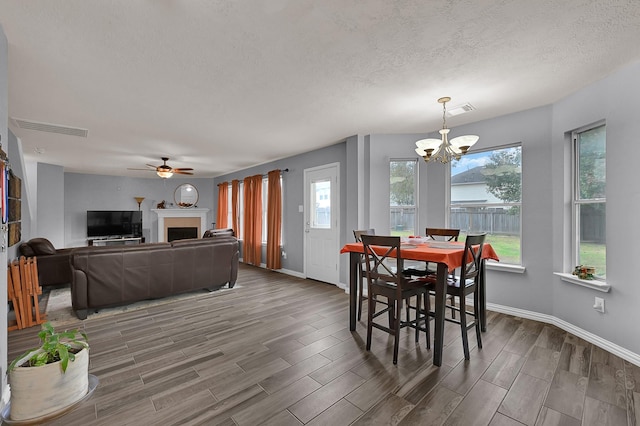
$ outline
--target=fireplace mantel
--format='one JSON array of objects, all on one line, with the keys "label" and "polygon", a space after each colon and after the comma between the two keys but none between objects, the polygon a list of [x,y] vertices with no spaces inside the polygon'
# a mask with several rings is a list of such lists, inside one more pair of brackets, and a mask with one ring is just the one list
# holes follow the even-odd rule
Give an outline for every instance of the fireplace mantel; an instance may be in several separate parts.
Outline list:
[{"label": "fireplace mantel", "polygon": [[166,222],[170,222],[174,219],[178,220],[182,219],[189,220],[199,219],[198,234],[200,237],[207,228],[207,214],[210,210],[206,208],[192,208],[184,209],[179,208],[175,209],[150,209],[158,215],[158,242],[167,242],[166,235]]}]

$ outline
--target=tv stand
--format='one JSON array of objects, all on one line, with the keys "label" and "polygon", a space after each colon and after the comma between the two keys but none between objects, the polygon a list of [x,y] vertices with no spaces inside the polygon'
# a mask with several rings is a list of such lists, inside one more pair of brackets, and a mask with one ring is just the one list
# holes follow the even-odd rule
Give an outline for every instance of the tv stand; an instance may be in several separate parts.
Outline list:
[{"label": "tv stand", "polygon": [[88,239],[88,246],[100,246],[123,245],[132,245],[139,244],[143,242],[143,237],[109,237],[105,238],[98,238]]}]

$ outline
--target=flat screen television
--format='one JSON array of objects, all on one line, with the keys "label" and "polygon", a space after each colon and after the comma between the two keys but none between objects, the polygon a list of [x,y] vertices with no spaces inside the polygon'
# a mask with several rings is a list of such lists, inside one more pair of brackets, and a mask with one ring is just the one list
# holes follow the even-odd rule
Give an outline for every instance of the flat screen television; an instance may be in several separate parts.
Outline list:
[{"label": "flat screen television", "polygon": [[87,235],[90,238],[105,237],[142,237],[142,211],[87,211]]}]

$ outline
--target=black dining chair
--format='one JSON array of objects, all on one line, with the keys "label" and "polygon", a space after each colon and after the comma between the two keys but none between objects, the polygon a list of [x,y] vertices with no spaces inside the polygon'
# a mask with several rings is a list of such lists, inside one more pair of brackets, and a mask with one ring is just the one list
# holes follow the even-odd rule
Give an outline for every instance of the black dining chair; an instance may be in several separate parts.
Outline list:
[{"label": "black dining chair", "polygon": [[[486,233],[466,236],[463,259],[466,259],[460,269],[460,273],[459,277],[450,275],[447,277],[446,294],[454,298],[454,303],[447,303],[445,307],[455,310],[459,313],[459,319],[445,317],[446,321],[452,322],[460,325],[461,331],[464,355],[465,359],[470,360],[468,340],[468,330],[474,327],[476,333],[478,348],[482,349],[482,343],[480,325],[480,306],[479,281],[481,277],[481,268],[483,245],[486,237]],[[468,311],[466,305],[466,296],[473,294],[473,311]],[[434,283],[436,278],[433,274],[420,279]],[[427,300],[427,308],[430,316],[435,317],[435,313],[431,310],[429,297]],[[468,316],[473,317],[473,321],[469,322]],[[455,304],[455,298],[458,298],[458,305]]]},{"label": "black dining chair", "polygon": [[[368,299],[363,292],[363,284],[366,274],[366,269],[364,264],[365,260],[364,254],[360,258],[358,285],[358,305],[357,320],[360,321],[361,319],[363,305],[363,301]],[[361,235],[375,235],[375,229],[369,228],[370,229],[358,230],[354,230],[353,232],[356,242],[362,242]]]},{"label": "black dining chair", "polygon": [[[393,364],[397,364],[400,330],[405,327],[415,328],[415,341],[419,342],[419,331],[425,331],[428,348],[430,345],[429,322],[427,293],[431,283],[406,278],[402,273],[403,269],[403,260],[400,254],[400,236],[378,236],[365,234],[361,236],[364,248],[365,264],[367,281],[368,299],[367,339],[366,346],[367,351],[371,350],[372,332],[373,328],[379,329],[394,336],[394,343]],[[401,313],[404,301],[413,296],[417,296],[417,306],[415,320],[401,321]],[[382,309],[376,310],[379,305],[376,300],[379,295],[386,298],[389,303]],[[385,313],[388,314],[388,325],[374,320]],[[425,304],[425,309],[421,309],[421,298]]]},{"label": "black dining chair", "polygon": [[[430,240],[448,242],[453,241],[457,242],[460,234],[460,229],[448,228],[439,228],[427,227],[425,231],[425,236]],[[424,269],[410,268],[406,268],[403,273],[406,275],[414,276],[418,277],[430,275],[435,275],[437,271],[437,265],[430,265],[429,262],[425,262]],[[454,300],[453,296],[449,296],[450,304],[454,305]],[[455,314],[456,310],[452,308],[451,312],[452,318],[455,318]],[[411,310],[414,308],[409,299],[407,303]],[[430,292],[433,296],[433,291]]]}]

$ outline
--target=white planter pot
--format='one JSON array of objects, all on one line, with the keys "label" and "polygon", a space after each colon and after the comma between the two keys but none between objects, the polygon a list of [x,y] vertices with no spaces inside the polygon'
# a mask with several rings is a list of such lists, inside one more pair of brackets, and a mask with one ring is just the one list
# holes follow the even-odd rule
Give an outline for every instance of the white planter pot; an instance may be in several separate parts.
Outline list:
[{"label": "white planter pot", "polygon": [[75,361],[69,361],[67,370],[63,374],[60,362],[37,367],[16,367],[9,374],[9,380],[11,388],[11,401],[10,420],[27,420],[46,416],[61,411],[77,402],[87,394],[89,388],[88,379],[88,371],[89,353],[88,349],[83,349],[75,355]]}]

